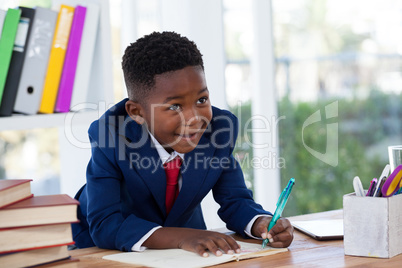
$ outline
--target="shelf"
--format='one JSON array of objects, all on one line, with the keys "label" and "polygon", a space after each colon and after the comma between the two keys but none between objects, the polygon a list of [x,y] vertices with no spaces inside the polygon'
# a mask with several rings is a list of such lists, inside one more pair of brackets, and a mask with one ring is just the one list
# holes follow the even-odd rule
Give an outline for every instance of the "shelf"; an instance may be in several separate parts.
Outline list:
[{"label": "shelf", "polygon": [[87,124],[89,128],[90,123],[99,118],[100,114],[96,109],[91,111],[77,112],[54,114],[23,115],[14,115],[10,117],[0,117],[0,131],[13,130],[25,130],[39,128],[64,127],[69,126],[83,125]]}]

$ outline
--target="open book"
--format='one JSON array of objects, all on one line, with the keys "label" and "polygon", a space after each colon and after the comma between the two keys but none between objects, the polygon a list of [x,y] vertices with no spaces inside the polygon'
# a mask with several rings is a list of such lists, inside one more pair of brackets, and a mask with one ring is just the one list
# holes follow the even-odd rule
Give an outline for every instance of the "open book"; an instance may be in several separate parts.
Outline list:
[{"label": "open book", "polygon": [[158,268],[172,268],[185,267],[190,268],[205,267],[219,264],[232,261],[239,261],[245,259],[255,258],[288,251],[288,248],[277,248],[267,247],[263,250],[261,244],[249,243],[237,241],[241,248],[242,253],[231,255],[227,254],[217,257],[213,254],[209,253],[209,257],[202,257],[195,253],[179,249],[174,249],[158,250],[148,249],[142,252],[127,252],[104,256],[103,259],[104,259],[126,263]]}]

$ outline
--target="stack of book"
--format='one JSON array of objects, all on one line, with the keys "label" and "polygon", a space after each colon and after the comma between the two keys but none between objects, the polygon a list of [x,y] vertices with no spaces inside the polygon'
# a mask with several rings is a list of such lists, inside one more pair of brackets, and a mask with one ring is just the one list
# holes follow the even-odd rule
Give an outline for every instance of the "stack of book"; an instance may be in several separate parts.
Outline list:
[{"label": "stack of book", "polygon": [[98,30],[100,7],[96,3],[80,0],[53,0],[53,9],[38,7],[34,8],[22,7],[0,11],[0,116],[11,116],[13,112],[25,114],[64,112],[77,109],[78,104],[86,102],[96,39]]},{"label": "stack of book", "polygon": [[78,201],[66,195],[61,194],[57,195],[33,196],[31,192],[30,180],[0,180],[0,261],[1,267],[24,267],[42,264],[70,258],[67,246],[74,244],[72,237],[71,224],[77,222],[76,212]]}]

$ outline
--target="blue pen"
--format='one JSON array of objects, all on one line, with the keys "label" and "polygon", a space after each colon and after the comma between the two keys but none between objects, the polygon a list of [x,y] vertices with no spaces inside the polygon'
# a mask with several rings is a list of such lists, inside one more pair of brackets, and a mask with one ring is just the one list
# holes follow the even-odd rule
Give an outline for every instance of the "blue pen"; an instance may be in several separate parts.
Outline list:
[{"label": "blue pen", "polygon": [[[268,233],[276,223],[279,218],[280,218],[286,204],[290,195],[292,188],[295,183],[295,179],[291,178],[288,183],[284,190],[282,192],[278,200],[276,209],[274,214],[270,222],[267,231],[268,229]],[[262,248],[266,248],[265,247],[269,241],[268,239],[264,239],[262,244]]]}]

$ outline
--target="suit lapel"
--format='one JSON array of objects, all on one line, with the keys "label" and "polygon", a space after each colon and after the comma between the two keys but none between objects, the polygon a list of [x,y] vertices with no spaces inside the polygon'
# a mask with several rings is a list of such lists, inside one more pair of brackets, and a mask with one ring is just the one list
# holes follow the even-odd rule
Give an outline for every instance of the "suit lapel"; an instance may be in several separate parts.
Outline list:
[{"label": "suit lapel", "polygon": [[130,164],[130,168],[134,171],[131,172],[137,172],[152,194],[158,205],[162,213],[166,215],[165,201],[166,189],[166,176],[158,153],[152,144],[149,135],[145,126],[140,126],[128,118],[126,119],[128,122],[125,128],[126,130],[124,134],[120,132],[120,136],[125,138],[124,144],[125,142],[124,150]]}]

